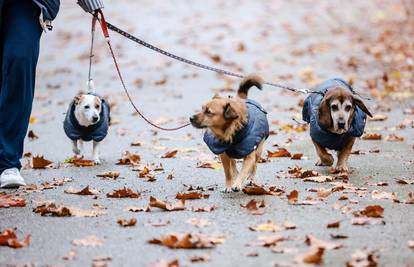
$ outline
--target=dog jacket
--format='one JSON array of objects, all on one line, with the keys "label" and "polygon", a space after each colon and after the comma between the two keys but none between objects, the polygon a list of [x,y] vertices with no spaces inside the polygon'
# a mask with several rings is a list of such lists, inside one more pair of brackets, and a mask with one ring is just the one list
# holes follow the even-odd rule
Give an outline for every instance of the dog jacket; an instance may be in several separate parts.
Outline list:
[{"label": "dog jacket", "polygon": [[[332,150],[342,150],[351,137],[359,137],[363,134],[366,122],[366,114],[356,105],[351,124],[347,132],[343,134],[338,134],[332,133],[323,128],[319,123],[319,107],[324,95],[312,93],[305,100],[302,112],[303,120],[310,124],[310,136],[314,141],[322,146]],[[324,94],[330,89],[336,87],[340,87],[348,90],[353,91],[352,87],[342,79],[336,78],[328,80],[320,85],[316,90]]]},{"label": "dog jacket", "polygon": [[212,152],[217,155],[225,152],[229,157],[238,159],[243,158],[255,150],[261,141],[268,138],[269,134],[269,127],[267,119],[267,113],[261,105],[255,101],[248,99],[246,103],[248,114],[248,121],[244,127],[234,134],[232,143],[225,143],[218,139],[212,132],[208,131],[204,134],[204,141]]},{"label": "dog jacket", "polygon": [[107,102],[102,98],[98,96],[101,100],[102,104],[102,109],[100,115],[100,120],[95,124],[91,125],[87,127],[80,125],[75,116],[75,105],[74,101],[72,101],[67,112],[65,119],[63,123],[65,134],[72,140],[77,140],[90,141],[92,140],[98,142],[102,141],[107,135],[110,122],[110,108]]}]

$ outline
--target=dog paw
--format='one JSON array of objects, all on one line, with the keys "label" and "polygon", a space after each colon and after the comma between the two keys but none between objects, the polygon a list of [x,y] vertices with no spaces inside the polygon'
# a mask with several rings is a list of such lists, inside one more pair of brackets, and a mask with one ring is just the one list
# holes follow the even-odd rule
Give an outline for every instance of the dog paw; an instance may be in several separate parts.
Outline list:
[{"label": "dog paw", "polygon": [[321,160],[323,159],[318,159],[318,161],[314,164],[317,166],[332,166],[334,162],[334,158],[331,156],[332,157],[328,158]]},{"label": "dog paw", "polygon": [[336,166],[336,168],[334,169],[336,173],[348,173],[349,171],[349,170],[348,166],[344,165],[339,165],[341,166]]},{"label": "dog paw", "polygon": [[222,192],[224,193],[228,193],[232,192],[232,189],[231,188],[227,188],[227,187],[223,189]]},{"label": "dog paw", "polygon": [[74,154],[78,156],[79,155],[81,154],[81,150],[79,148],[75,148],[75,146],[72,150]]}]

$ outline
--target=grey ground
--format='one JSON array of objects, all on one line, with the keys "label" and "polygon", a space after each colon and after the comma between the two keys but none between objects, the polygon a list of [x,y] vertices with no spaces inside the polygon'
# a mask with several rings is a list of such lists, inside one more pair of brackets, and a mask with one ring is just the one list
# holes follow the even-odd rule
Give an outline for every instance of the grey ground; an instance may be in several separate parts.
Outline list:
[{"label": "grey ground", "polygon": [[[414,263],[414,252],[408,248],[407,241],[413,239],[414,205],[396,204],[389,200],[373,200],[369,194],[363,197],[351,195],[358,203],[340,202],[356,210],[375,203],[385,207],[384,219],[387,225],[354,226],[349,222],[352,216],[332,208],[341,193],[335,193],[326,200],[311,206],[290,206],[285,197],[261,196],[253,197],[239,193],[221,194],[224,181],[222,170],[196,169],[197,162],[214,159],[202,142],[202,133],[190,127],[173,133],[158,132],[155,136],[150,127],[135,116],[122,91],[104,41],[98,36],[94,76],[97,90],[116,104],[112,118],[120,123],[113,126],[108,137],[101,146],[103,162],[101,166],[86,168],[73,167],[42,170],[23,170],[28,183],[37,183],[70,176],[74,181],[56,189],[24,195],[28,203],[25,208],[0,209],[0,230],[15,227],[19,237],[31,233],[32,241],[29,247],[17,250],[0,246],[0,266],[31,264],[36,265],[90,266],[97,256],[111,256],[110,266],[147,266],[161,259],[169,261],[177,258],[183,266],[271,266],[275,263],[292,263],[295,256],[309,251],[303,240],[308,233],[329,242],[329,233],[347,234],[350,238],[333,242],[344,244],[344,248],[326,252],[323,266],[344,266],[356,249],[379,249],[380,266],[406,266]],[[212,64],[208,55],[219,54],[224,62],[234,63],[246,73],[259,71],[266,79],[277,81],[281,75],[292,74],[292,78],[281,82],[302,86],[310,84],[300,78],[303,70],[312,68],[316,81],[338,76],[349,78],[351,73],[338,68],[337,59],[362,53],[346,34],[332,32],[341,22],[369,27],[369,22],[376,14],[376,1],[220,1],[123,1],[107,1],[106,15],[109,21],[145,39],[184,56]],[[43,37],[33,113],[35,122],[29,126],[40,138],[34,141],[27,141],[25,151],[41,155],[55,162],[61,162],[71,156],[70,143],[63,132],[61,123],[69,101],[84,85],[87,78],[87,53],[89,45],[89,19],[73,2],[63,0],[61,12],[55,24],[55,30]],[[174,62],[112,34],[112,39],[128,84],[138,105],[153,119],[172,118],[171,126],[183,122],[219,89],[226,87],[226,81],[216,75]],[[378,146],[381,153],[351,156],[349,163],[351,167],[350,184],[396,193],[403,200],[414,185],[398,185],[393,178],[413,179],[413,131],[409,128],[395,133],[406,138],[404,142],[370,141],[358,140],[354,148],[366,151]],[[287,178],[287,169],[296,165],[326,173],[326,169],[314,166],[316,155],[307,133],[287,133],[279,130],[280,125],[272,124],[271,128],[279,133],[270,137],[265,145],[265,150],[273,150],[276,143],[294,153],[304,153],[305,159],[294,161],[287,158],[274,159],[269,163],[259,165],[257,181],[262,184],[299,190],[301,199],[316,193],[306,192],[308,188],[329,187],[329,184],[315,184]],[[149,213],[132,213],[124,211],[125,206],[147,204],[149,196],[174,201],[175,194],[186,189],[182,184],[200,186],[215,185],[209,199],[189,201],[186,207],[219,206],[214,212],[196,213],[189,210],[169,213],[155,210]],[[293,124],[292,118],[300,113],[298,103],[304,96],[290,94],[278,89],[265,87],[263,91],[252,90],[250,96],[263,104],[269,112],[269,121]],[[217,233],[225,235],[225,242],[210,250],[174,250],[145,243],[150,240],[173,232]],[[294,239],[283,243],[283,247],[295,249],[290,253],[276,254],[266,248],[245,246],[259,236],[272,234],[253,232],[247,228],[268,220],[280,224],[287,221],[297,224],[297,229],[279,233]],[[108,207],[108,215],[92,218],[67,218],[43,217],[31,211],[36,202],[53,199],[56,203],[88,209],[94,202]],[[114,165],[126,149],[140,154],[144,163],[163,163],[166,172],[158,174],[156,183],[145,182],[127,167]],[[394,102],[385,122],[368,122],[366,132],[378,132],[388,136],[402,120],[414,118],[401,113],[406,104]],[[61,259],[73,249],[72,240],[94,234],[105,241],[101,248],[77,247],[75,259],[67,261]],[[143,193],[139,199],[108,199],[105,194],[124,185]],[[102,191],[98,198],[65,194],[63,190],[70,186],[80,188],[87,185]],[[240,206],[253,199],[266,201],[265,215],[253,216]],[[323,43],[330,47],[313,55],[292,56],[291,51]],[[122,177],[115,181],[94,177],[97,173],[118,169]],[[203,228],[193,227],[185,221],[195,217],[209,220],[213,224]],[[120,218],[138,218],[137,226],[123,229],[115,222]],[[209,254],[211,259],[208,263],[189,263],[190,256]],[[180,151],[175,159],[161,159],[159,155],[176,148]],[[144,224],[156,220],[171,221],[170,226],[154,227]],[[327,230],[325,224],[341,220],[340,229]],[[375,108],[380,104],[372,100],[368,105],[377,113],[384,113]],[[388,187],[375,187],[368,183],[389,182]],[[132,141],[142,141],[143,147],[129,147]],[[239,42],[245,44],[246,52],[237,52]],[[246,257],[251,252],[257,252],[259,257]],[[165,85],[154,85],[165,77]],[[175,179],[165,179],[171,171]],[[293,144],[285,144],[290,136]],[[378,71],[373,63],[372,72]],[[238,86],[235,80],[230,87]],[[189,147],[194,152],[184,152]],[[220,92],[225,95],[235,92]]]}]

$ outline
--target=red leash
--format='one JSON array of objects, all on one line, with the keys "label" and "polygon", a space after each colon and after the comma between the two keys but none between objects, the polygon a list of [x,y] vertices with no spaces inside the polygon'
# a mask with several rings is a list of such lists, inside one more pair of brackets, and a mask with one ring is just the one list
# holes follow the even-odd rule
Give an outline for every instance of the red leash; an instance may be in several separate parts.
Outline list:
[{"label": "red leash", "polygon": [[[175,131],[181,129],[190,125],[192,123],[187,123],[183,125],[177,127],[171,128],[165,128],[156,124],[147,118],[138,108],[135,104],[130,95],[128,89],[127,89],[122,75],[114,52],[112,47],[108,30],[107,24],[105,20],[103,12],[99,9],[93,14],[92,25],[92,32],[95,28],[96,21],[99,21],[104,36],[106,40],[117,71],[118,76],[122,84],[124,91],[127,96],[129,101],[135,110],[142,119],[152,126],[160,130],[167,131]],[[100,18],[98,17],[100,14]]]}]

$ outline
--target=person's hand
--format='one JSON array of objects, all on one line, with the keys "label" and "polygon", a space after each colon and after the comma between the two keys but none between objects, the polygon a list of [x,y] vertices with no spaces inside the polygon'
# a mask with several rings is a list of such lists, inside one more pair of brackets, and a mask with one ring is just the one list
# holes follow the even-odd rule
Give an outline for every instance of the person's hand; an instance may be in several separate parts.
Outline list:
[{"label": "person's hand", "polygon": [[78,0],[77,2],[85,12],[91,13],[95,11],[96,10],[100,9],[104,7],[103,2],[103,0]]}]

